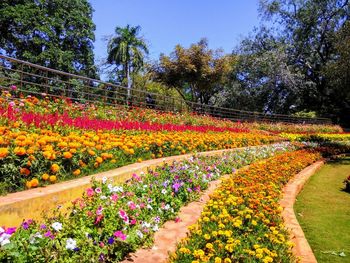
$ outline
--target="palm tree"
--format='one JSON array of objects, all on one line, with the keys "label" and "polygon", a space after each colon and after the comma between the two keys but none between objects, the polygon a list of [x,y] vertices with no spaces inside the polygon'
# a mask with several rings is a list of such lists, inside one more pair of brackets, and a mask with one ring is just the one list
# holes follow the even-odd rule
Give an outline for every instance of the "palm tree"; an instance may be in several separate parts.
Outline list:
[{"label": "palm tree", "polygon": [[141,29],[140,26],[133,27],[129,25],[125,27],[116,27],[115,32],[116,36],[112,37],[108,44],[108,52],[107,63],[111,64],[115,64],[117,67],[122,66],[122,77],[127,80],[127,98],[130,98],[132,82],[131,79],[131,73],[135,73],[139,71],[143,66],[144,62],[144,56],[149,53],[147,46],[144,40],[140,37],[138,35]]}]

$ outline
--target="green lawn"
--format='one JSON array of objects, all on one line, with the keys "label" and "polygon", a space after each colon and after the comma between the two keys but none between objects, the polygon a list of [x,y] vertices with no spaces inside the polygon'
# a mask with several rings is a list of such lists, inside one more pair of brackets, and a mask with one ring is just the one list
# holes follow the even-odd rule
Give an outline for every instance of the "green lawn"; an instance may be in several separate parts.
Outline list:
[{"label": "green lawn", "polygon": [[[326,262],[336,263],[339,262],[350,262],[350,194],[343,191],[344,186],[343,181],[350,173],[350,156],[340,160],[330,162],[324,166],[321,170],[311,177],[298,197],[294,207],[298,220],[312,249],[319,263]],[[347,256],[343,257],[339,256],[342,251]]]}]

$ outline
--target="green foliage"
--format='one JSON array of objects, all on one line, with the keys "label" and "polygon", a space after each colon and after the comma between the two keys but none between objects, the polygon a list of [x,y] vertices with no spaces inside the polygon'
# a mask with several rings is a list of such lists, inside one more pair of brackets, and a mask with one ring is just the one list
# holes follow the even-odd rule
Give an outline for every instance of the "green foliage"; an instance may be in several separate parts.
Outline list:
[{"label": "green foliage", "polygon": [[294,112],[293,116],[300,117],[312,118],[316,118],[317,116],[316,112],[314,111],[300,111],[295,113]]},{"label": "green foliage", "polygon": [[350,9],[348,0],[308,0],[304,1],[294,0],[289,1],[279,0],[260,0],[260,9],[264,24],[251,35],[243,40],[235,52],[239,60],[232,73],[231,83],[225,90],[224,94],[228,99],[221,101],[221,105],[240,109],[278,113],[291,114],[302,110],[314,111],[320,116],[326,116],[343,119],[343,123],[349,114],[349,47],[349,30],[347,24]]},{"label": "green foliage", "polygon": [[179,45],[176,46],[174,51],[168,56],[161,54],[159,64],[154,66],[155,79],[167,85],[176,89],[182,97],[186,100],[208,104],[213,95],[222,90],[223,86],[227,79],[231,66],[231,62],[235,59],[231,56],[225,55],[224,56],[220,50],[212,50],[208,48],[208,44],[206,39],[202,39],[197,44],[193,44],[187,49]]},{"label": "green foliage", "polygon": [[93,54],[92,50],[93,46],[95,26],[92,21],[92,9],[87,0],[74,0],[70,1],[60,0],[47,1],[43,0],[32,1],[28,0],[4,0],[0,2],[0,47],[8,55],[21,59],[52,68],[68,72],[82,74],[93,77],[96,77],[96,70],[94,66]]}]

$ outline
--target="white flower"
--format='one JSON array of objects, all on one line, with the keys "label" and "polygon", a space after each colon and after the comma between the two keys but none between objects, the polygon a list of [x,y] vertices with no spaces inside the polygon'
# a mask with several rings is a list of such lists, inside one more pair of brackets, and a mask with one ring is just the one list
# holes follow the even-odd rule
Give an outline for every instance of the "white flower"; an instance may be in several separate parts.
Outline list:
[{"label": "white flower", "polygon": [[137,230],[136,233],[137,236],[142,239],[144,235],[143,234],[140,230]]},{"label": "white flower", "polygon": [[1,234],[6,231],[1,227],[0,228],[0,234]]},{"label": "white flower", "polygon": [[104,195],[103,195],[99,197],[101,198],[99,199],[104,200],[108,198]]},{"label": "white flower", "polygon": [[154,225],[152,229],[154,232],[157,232],[159,229],[158,225]]},{"label": "white flower", "polygon": [[102,179],[102,183],[105,184],[107,181],[107,177],[104,176]]},{"label": "white flower", "polygon": [[148,209],[153,210],[153,208],[149,203],[147,206]]},{"label": "white flower", "polygon": [[162,189],[161,193],[165,195],[167,193],[166,189]]},{"label": "white flower", "polygon": [[54,230],[59,231],[63,229],[61,228],[63,228],[61,223],[57,222],[55,222],[51,225]]},{"label": "white flower", "polygon": [[39,232],[38,232],[34,234],[29,237],[29,241],[31,245],[32,244],[36,243],[36,239],[41,239],[42,237],[41,233]]},{"label": "white flower", "polygon": [[0,246],[3,246],[10,243],[9,237],[10,239],[11,235],[4,233],[0,236]]},{"label": "white flower", "polygon": [[66,241],[66,249],[69,250],[74,250],[76,247],[76,241],[74,239],[70,238],[69,237]]},{"label": "white flower", "polygon": [[151,224],[146,222],[143,222],[141,226],[146,228],[150,228],[151,226]]},{"label": "white flower", "polygon": [[5,240],[0,241],[0,245],[3,246],[10,243],[10,240],[9,239],[5,239]]},{"label": "white flower", "polygon": [[113,192],[123,192],[123,187],[119,186],[115,186],[114,188],[113,186]]},{"label": "white flower", "polygon": [[170,209],[170,205],[168,204],[166,204],[164,208],[166,210]]},{"label": "white flower", "polygon": [[113,193],[113,185],[112,184],[108,184],[107,187],[111,193],[112,191]]},{"label": "white flower", "polygon": [[149,185],[143,185],[143,187],[145,190],[148,186]]}]

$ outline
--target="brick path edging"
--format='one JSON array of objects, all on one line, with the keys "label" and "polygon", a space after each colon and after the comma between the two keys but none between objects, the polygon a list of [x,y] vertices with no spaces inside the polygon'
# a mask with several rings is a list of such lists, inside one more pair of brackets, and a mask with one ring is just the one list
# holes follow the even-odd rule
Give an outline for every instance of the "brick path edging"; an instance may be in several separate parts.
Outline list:
[{"label": "brick path edging", "polygon": [[288,183],[283,189],[283,197],[279,204],[283,207],[282,217],[285,223],[286,228],[290,231],[290,236],[291,240],[295,245],[293,248],[293,253],[299,258],[301,263],[317,263],[317,261],[300,225],[299,224],[295,214],[293,207],[297,196],[300,192],[305,184],[312,175],[324,165],[324,160],[320,160],[309,166],[304,169],[293,178]]}]

